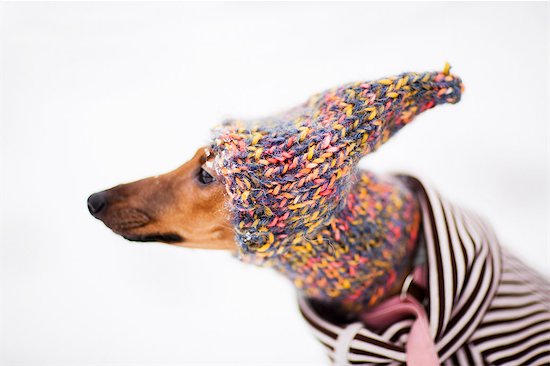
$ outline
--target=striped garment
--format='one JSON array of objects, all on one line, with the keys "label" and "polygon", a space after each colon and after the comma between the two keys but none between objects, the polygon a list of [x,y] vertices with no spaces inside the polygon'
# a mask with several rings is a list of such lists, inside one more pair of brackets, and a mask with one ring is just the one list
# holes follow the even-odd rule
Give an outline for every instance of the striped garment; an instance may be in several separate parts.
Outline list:
[{"label": "striped garment", "polygon": [[[521,262],[501,247],[491,227],[473,213],[452,205],[427,186],[414,178],[401,176],[410,185],[417,195],[421,204],[428,284],[426,312],[428,316],[431,336],[434,341],[440,364],[446,365],[550,365],[550,285],[547,280]],[[381,330],[371,331],[361,322],[343,325],[335,324],[323,319],[308,300],[302,297],[299,301],[300,310],[316,337],[327,349],[330,360],[336,365],[358,364],[397,365],[406,363],[405,347],[413,319],[409,318],[395,323]]]}]

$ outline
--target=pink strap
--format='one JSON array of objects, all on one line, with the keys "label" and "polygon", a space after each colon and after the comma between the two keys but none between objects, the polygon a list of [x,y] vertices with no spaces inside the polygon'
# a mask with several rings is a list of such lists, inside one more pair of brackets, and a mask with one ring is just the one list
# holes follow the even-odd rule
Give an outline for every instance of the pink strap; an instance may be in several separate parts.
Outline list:
[{"label": "pink strap", "polygon": [[[409,333],[406,348],[406,362],[407,366],[435,366],[440,365],[435,345],[430,332],[428,318],[422,305],[413,297],[408,294],[404,296],[395,296],[385,301],[373,309],[361,315],[361,319],[365,325],[377,329],[383,328],[404,318],[408,315],[415,315],[416,317]],[[425,277],[421,271],[415,271],[414,276],[414,282],[421,285],[424,281]]]}]

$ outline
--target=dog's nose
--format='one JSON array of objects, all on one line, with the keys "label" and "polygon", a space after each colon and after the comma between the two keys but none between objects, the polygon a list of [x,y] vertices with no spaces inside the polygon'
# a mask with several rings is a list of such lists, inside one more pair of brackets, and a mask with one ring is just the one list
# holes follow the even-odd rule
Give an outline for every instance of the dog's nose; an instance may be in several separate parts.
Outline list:
[{"label": "dog's nose", "polygon": [[106,199],[106,194],[103,192],[98,192],[100,193],[95,193],[90,196],[87,201],[88,208],[91,214],[95,217],[105,208],[107,202]]}]

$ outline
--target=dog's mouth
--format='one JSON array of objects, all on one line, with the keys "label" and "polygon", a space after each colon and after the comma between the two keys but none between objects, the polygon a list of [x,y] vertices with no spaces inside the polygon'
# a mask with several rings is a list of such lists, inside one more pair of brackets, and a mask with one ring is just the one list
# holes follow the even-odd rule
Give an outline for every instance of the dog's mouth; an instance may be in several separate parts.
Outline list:
[{"label": "dog's mouth", "polygon": [[166,234],[158,233],[153,234],[139,235],[121,235],[126,239],[130,241],[139,242],[153,242],[174,243],[180,243],[185,241],[180,235],[173,233],[164,233]]}]

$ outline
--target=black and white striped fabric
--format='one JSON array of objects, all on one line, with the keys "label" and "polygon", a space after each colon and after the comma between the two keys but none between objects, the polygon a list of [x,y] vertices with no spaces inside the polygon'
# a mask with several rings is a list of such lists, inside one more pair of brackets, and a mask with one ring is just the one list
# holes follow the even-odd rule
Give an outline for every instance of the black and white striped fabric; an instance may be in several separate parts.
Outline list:
[{"label": "black and white striped fabric", "polygon": [[[473,213],[453,206],[424,184],[412,177],[403,177],[417,193],[421,204],[427,260],[429,303],[427,307],[431,333],[438,352],[440,362],[445,365],[550,365],[550,284],[546,279],[525,265],[501,247],[492,229]],[[395,323],[383,331],[373,332],[359,322],[343,326],[331,323],[320,317],[306,299],[299,298],[300,310],[315,335],[326,348],[331,362],[337,365],[398,365],[406,363],[405,346],[413,319],[408,319]]]}]

